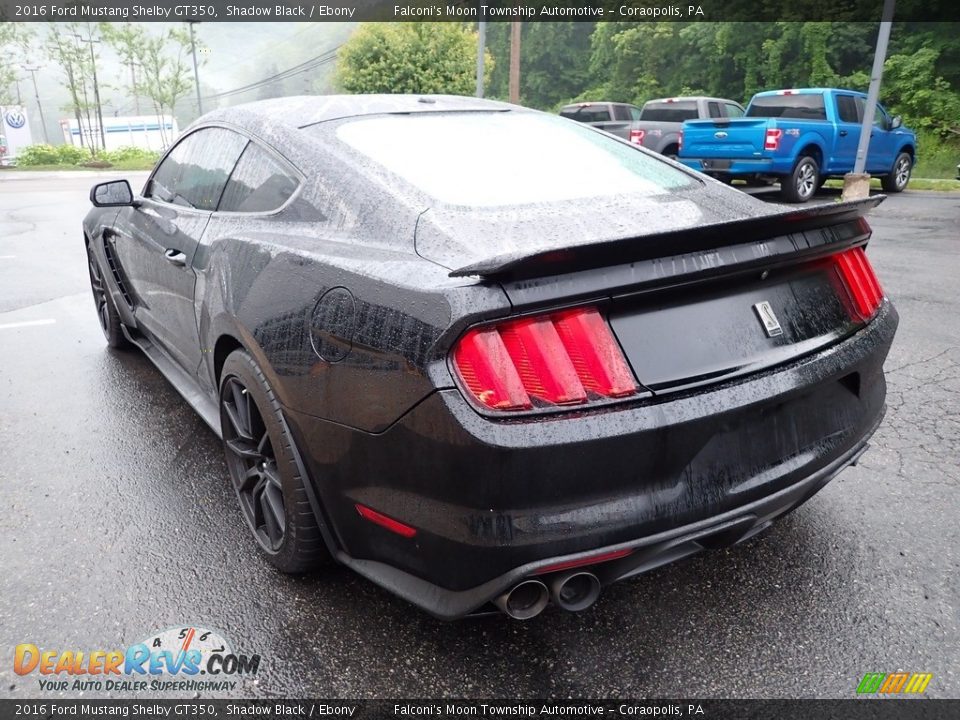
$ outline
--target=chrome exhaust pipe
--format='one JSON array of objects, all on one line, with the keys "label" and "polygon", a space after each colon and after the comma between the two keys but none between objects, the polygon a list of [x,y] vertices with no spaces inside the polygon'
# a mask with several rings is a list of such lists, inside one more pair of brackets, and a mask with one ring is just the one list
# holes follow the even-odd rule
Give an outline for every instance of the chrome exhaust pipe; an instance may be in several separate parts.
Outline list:
[{"label": "chrome exhaust pipe", "polygon": [[550,591],[553,601],[562,609],[569,612],[579,612],[587,609],[593,605],[599,597],[601,589],[600,581],[592,572],[574,571],[555,576],[550,581]]},{"label": "chrome exhaust pipe", "polygon": [[506,592],[494,599],[494,604],[502,611],[513,619],[522,620],[530,619],[540,614],[549,603],[549,594],[546,585],[538,580],[526,580],[519,583]]}]

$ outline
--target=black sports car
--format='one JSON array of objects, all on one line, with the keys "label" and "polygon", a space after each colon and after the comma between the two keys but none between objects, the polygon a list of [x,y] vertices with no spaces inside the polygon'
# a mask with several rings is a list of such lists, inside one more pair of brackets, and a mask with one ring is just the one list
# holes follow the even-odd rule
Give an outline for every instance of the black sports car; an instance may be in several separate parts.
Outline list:
[{"label": "black sports car", "polygon": [[138,197],[125,180],[95,186],[83,231],[97,313],[110,346],[136,345],[144,351],[222,439],[242,512],[261,550],[279,569],[299,573],[333,558],[440,618],[453,618],[496,606],[514,618],[534,617],[551,601],[565,610],[585,610],[608,584],[699,551],[742,542],[806,500],[863,453],[885,410],[884,362],[898,322],[863,251],[871,232],[862,215],[883,198],[795,210],[764,203],[626,142],[570,120],[505,104],[456,96],[291,97],[215,111],[191,126],[158,164]]}]

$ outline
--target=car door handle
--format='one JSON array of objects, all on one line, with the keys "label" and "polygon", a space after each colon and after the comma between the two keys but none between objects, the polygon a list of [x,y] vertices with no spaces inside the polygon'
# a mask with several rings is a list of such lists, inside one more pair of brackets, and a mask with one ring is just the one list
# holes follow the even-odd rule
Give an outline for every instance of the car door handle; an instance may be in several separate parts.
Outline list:
[{"label": "car door handle", "polygon": [[172,264],[178,266],[186,266],[186,254],[176,249],[170,248],[165,251],[164,256],[165,259]]},{"label": "car door handle", "polygon": [[840,130],[842,131],[839,131],[839,136],[844,137],[848,135],[848,131],[844,130]]}]

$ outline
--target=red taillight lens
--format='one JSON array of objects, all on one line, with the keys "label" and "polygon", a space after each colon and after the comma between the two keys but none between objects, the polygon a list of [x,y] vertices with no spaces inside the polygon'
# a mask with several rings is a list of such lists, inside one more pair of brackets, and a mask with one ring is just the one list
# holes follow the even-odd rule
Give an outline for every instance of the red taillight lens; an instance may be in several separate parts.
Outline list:
[{"label": "red taillight lens", "polygon": [[515,411],[533,408],[533,398],[541,405],[574,405],[586,403],[591,397],[618,398],[636,394],[638,385],[609,326],[597,310],[591,308],[565,311],[552,315],[513,320],[491,327],[470,330],[458,343],[453,354],[454,365],[466,389],[480,403],[496,410]]},{"label": "red taillight lens", "polygon": [[629,140],[631,143],[638,144],[642,144],[646,132],[642,129],[634,129],[630,131]]},{"label": "red taillight lens", "polygon": [[683,143],[683,136],[684,134],[682,130],[678,133],[678,153],[681,149],[682,151]]},{"label": "red taillight lens", "polygon": [[636,382],[619,346],[606,322],[598,312],[576,310],[555,315],[554,324],[582,383],[586,389],[606,397],[622,397],[634,394],[637,390]]},{"label": "red taillight lens", "polygon": [[884,295],[874,271],[862,248],[857,247],[833,256],[834,264],[838,269],[852,301],[851,314],[855,320],[865,321],[872,317],[881,305]]},{"label": "red taillight lens", "polygon": [[470,330],[459,342],[454,352],[454,361],[464,383],[474,397],[485,405],[498,410],[524,410],[533,406],[499,332],[492,328]]},{"label": "red taillight lens", "polygon": [[783,131],[780,129],[772,128],[766,130],[764,145],[764,150],[778,150]]}]

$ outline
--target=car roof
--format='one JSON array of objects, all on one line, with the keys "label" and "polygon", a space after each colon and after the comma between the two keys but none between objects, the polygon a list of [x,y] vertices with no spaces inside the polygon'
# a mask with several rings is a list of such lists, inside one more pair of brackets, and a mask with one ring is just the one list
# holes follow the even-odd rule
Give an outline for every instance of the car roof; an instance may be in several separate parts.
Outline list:
[{"label": "car roof", "polygon": [[865,93],[859,91],[840,88],[784,88],[786,89],[771,90],[759,92],[754,96],[772,96],[784,94],[819,94],[831,92],[841,92],[866,97]]},{"label": "car roof", "polygon": [[368,94],[354,95],[296,96],[263,100],[219,109],[205,115],[199,122],[204,123],[216,122],[239,123],[259,120],[264,123],[280,123],[297,129],[328,121],[350,117],[384,114],[408,114],[412,113],[521,110],[520,107],[501,102],[469,97],[449,95],[413,95]]}]

